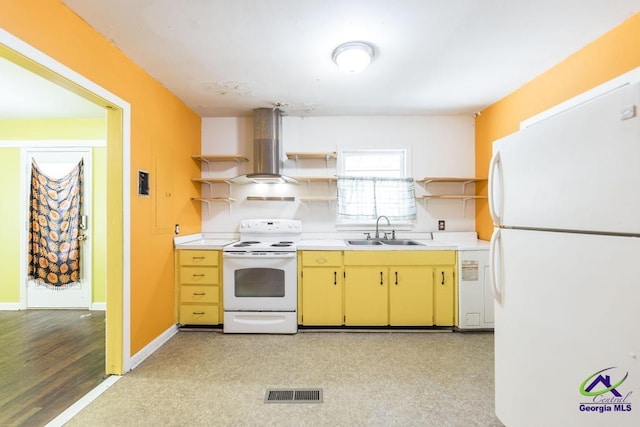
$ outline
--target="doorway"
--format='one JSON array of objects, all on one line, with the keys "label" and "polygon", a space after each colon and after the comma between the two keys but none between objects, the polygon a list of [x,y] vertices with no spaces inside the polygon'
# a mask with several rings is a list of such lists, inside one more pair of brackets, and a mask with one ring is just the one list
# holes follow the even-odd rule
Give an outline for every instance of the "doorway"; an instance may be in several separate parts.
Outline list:
[{"label": "doorway", "polygon": [[[106,290],[106,374],[122,374],[131,368],[130,341],[130,311],[129,307],[130,269],[129,247],[130,243],[130,178],[128,172],[130,168],[130,104],[40,51],[30,46],[4,30],[0,29],[0,56],[17,65],[47,80],[52,84],[63,88],[105,109],[107,117],[106,171],[105,215],[108,219],[105,241],[105,255],[106,265],[104,277],[109,281]],[[23,276],[19,283],[23,283],[27,280]]]},{"label": "doorway", "polygon": [[[55,236],[68,234],[68,241],[78,248],[76,259],[62,265],[64,270],[70,265],[75,267],[75,275],[66,271],[57,271],[57,265],[53,274],[56,281],[55,285],[43,280],[34,280],[39,276],[35,270],[30,272],[25,283],[26,308],[71,309],[69,308],[91,309],[93,284],[92,277],[93,252],[92,247],[92,230],[94,223],[92,215],[92,185],[93,181],[92,154],[91,149],[71,148],[52,148],[50,149],[26,149],[23,157],[26,161],[23,194],[29,205],[33,203],[30,184],[34,173],[39,173],[51,180],[58,180],[66,176],[76,168],[80,178],[77,182],[81,201],[77,214],[79,218],[77,231],[69,229],[69,221],[63,221],[62,226],[63,230],[52,230]],[[26,206],[26,225],[30,227],[29,213],[32,209]],[[65,277],[69,277],[64,285],[57,277]],[[64,255],[70,254],[72,259],[74,251],[62,253]],[[50,253],[57,261],[56,251]],[[31,255],[30,246],[28,242],[28,251]],[[46,257],[43,262],[48,262]],[[54,246],[59,246],[54,242]]]}]

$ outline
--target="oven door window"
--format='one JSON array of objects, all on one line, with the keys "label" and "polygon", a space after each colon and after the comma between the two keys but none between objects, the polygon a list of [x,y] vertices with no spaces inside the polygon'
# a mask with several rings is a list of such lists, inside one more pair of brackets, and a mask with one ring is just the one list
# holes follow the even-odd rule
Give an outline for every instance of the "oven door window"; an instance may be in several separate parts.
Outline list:
[{"label": "oven door window", "polygon": [[285,296],[285,270],[269,268],[247,268],[245,269],[239,269],[235,270],[234,291],[235,297],[244,298],[244,297],[253,298],[281,298]]}]

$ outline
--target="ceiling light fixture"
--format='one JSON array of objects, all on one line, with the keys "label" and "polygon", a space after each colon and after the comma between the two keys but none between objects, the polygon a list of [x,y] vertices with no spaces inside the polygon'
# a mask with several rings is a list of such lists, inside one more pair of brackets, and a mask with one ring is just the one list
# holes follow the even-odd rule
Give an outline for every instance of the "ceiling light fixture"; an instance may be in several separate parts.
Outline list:
[{"label": "ceiling light fixture", "polygon": [[372,60],[374,56],[374,51],[371,45],[364,42],[355,41],[342,44],[333,51],[332,58],[340,70],[350,74],[355,74],[364,70]]}]

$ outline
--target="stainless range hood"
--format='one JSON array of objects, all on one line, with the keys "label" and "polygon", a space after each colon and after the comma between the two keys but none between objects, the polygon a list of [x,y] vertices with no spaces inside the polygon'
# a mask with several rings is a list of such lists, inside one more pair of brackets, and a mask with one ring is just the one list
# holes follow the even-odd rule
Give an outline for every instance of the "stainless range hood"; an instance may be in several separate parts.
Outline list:
[{"label": "stainless range hood", "polygon": [[282,125],[282,114],[280,110],[276,108],[259,108],[253,110],[253,173],[236,177],[230,181],[241,184],[258,183],[298,183],[293,179],[280,174],[280,166],[282,158],[280,137]]}]

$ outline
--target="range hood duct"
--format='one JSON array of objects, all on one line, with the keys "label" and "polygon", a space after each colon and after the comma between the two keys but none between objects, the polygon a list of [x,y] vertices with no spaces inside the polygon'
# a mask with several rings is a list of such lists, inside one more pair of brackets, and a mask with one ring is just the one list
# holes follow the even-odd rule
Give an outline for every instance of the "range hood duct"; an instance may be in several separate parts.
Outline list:
[{"label": "range hood duct", "polygon": [[286,182],[297,183],[294,179],[281,175],[280,170],[280,166],[282,157],[281,148],[282,112],[276,108],[258,108],[253,110],[253,163],[254,161],[253,173],[231,179],[233,182],[242,184],[255,183],[284,183]]}]

